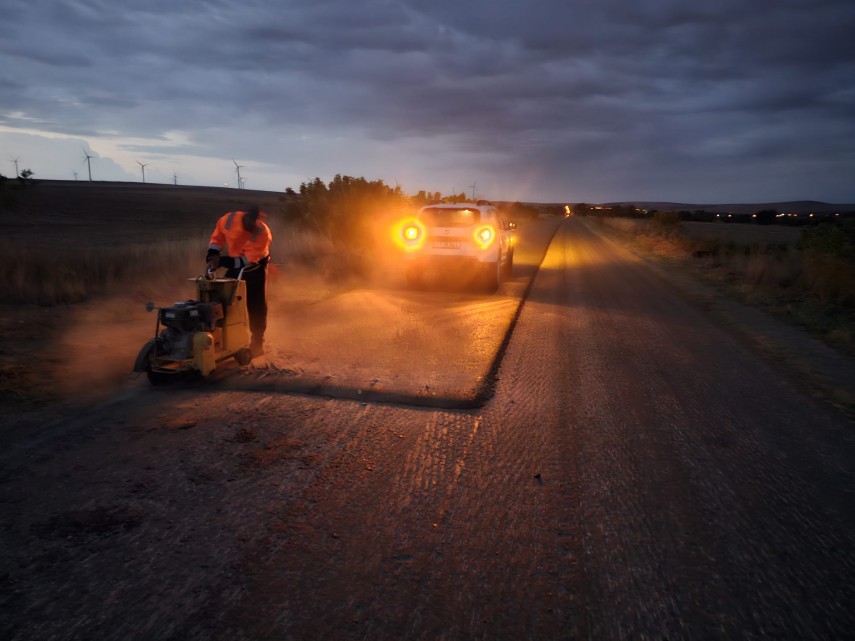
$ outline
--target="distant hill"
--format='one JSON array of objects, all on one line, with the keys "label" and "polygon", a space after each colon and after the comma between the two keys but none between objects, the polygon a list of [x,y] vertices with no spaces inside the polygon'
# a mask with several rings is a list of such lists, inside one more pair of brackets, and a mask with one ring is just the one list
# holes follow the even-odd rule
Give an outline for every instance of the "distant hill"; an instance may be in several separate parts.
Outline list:
[{"label": "distant hill", "polygon": [[607,203],[596,203],[606,206],[631,205],[645,209],[655,209],[661,211],[691,211],[702,210],[717,213],[749,214],[764,210],[775,210],[781,213],[818,213],[851,212],[855,211],[855,204],[833,204],[809,200],[807,201],[794,201],[759,203],[703,204],[644,201],[627,201]]},{"label": "distant hill", "polygon": [[[93,218],[116,223],[144,221],[154,226],[165,219],[171,224],[184,220],[189,229],[202,224],[206,225],[218,215],[254,202],[273,215],[281,210],[284,192],[278,192],[221,187],[173,185],[160,183],[46,180],[38,179],[22,188],[12,179],[0,194],[0,214],[14,212],[25,215],[33,223],[40,221],[54,221],[58,218],[87,219]],[[700,204],[659,201],[626,201],[603,203],[587,203],[607,206],[628,205],[663,211],[688,211],[703,210],[716,213],[750,214],[765,209],[773,209],[783,213],[802,213],[855,212],[855,204],[834,204],[807,200],[783,202],[719,204]],[[532,203],[532,205],[547,205],[563,207],[566,203]]]},{"label": "distant hill", "polygon": [[3,209],[16,210],[37,214],[50,210],[53,214],[72,213],[99,213],[121,218],[138,215],[158,217],[169,212],[182,214],[203,213],[209,216],[253,203],[269,208],[277,208],[283,192],[275,192],[221,187],[191,186],[151,183],[96,181],[34,180],[23,186],[10,180],[3,192]]}]

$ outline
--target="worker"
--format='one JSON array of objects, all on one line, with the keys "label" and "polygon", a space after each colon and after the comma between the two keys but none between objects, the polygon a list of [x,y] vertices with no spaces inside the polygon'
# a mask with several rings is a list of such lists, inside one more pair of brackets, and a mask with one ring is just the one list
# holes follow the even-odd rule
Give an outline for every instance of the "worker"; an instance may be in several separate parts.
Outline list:
[{"label": "worker", "polygon": [[[253,357],[264,355],[264,337],[267,321],[266,284],[267,265],[270,260],[271,231],[264,221],[266,214],[255,204],[247,206],[244,211],[231,211],[219,218],[211,235],[206,258],[208,269],[213,271],[220,267],[226,268],[226,278],[236,278],[242,268],[246,268],[243,277],[246,282],[247,306],[251,336],[251,349]],[[220,255],[226,249],[226,255]]]}]

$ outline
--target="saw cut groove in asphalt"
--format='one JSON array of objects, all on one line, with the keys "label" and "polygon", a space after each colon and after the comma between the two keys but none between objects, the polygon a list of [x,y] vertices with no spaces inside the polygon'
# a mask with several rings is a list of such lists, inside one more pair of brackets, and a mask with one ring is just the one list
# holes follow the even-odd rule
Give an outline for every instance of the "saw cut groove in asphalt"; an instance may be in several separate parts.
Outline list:
[{"label": "saw cut groove in asphalt", "polygon": [[503,283],[493,296],[462,291],[410,291],[395,288],[351,291],[298,311],[271,312],[273,349],[248,367],[226,366],[214,375],[213,382],[222,390],[292,393],[365,402],[442,409],[471,409],[481,407],[493,396],[501,362],[534,279],[549,246],[564,218],[542,218],[521,228],[515,254],[514,277]]}]

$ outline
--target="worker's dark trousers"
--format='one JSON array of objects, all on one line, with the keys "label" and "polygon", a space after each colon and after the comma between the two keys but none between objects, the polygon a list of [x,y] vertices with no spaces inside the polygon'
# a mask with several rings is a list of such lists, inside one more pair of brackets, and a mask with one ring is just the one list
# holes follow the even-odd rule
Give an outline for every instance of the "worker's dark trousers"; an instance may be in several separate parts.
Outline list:
[{"label": "worker's dark trousers", "polygon": [[[245,271],[243,277],[246,283],[247,295],[247,307],[249,319],[249,324],[253,342],[260,343],[264,339],[267,323],[266,280],[267,264],[250,271]],[[239,273],[239,269],[228,269],[225,277],[236,278]]]}]

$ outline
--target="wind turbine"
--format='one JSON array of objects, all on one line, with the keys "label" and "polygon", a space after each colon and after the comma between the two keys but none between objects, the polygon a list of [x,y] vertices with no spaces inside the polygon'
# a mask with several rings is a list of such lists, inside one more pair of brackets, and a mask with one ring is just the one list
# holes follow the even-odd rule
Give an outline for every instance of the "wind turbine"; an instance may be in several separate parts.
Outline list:
[{"label": "wind turbine", "polygon": [[238,180],[238,189],[242,189],[242,182],[240,174],[240,170],[243,166],[239,165],[233,158],[233,161],[236,167],[237,176]]},{"label": "wind turbine", "polygon": [[174,185],[178,186],[177,185],[177,175],[174,171],[173,175],[173,179]]},{"label": "wind turbine", "polygon": [[472,189],[472,202],[475,202],[475,190],[477,182],[476,180],[473,180],[473,185],[468,186]]},{"label": "wind turbine", "polygon": [[84,148],[85,160],[86,162],[88,167],[89,181],[92,182],[91,168],[91,164],[90,160],[92,156],[88,154],[88,153]]},{"label": "wind turbine", "polygon": [[19,168],[18,164],[19,160],[19,157],[14,158],[11,162],[13,162],[15,166],[15,177],[17,178],[19,175]]},{"label": "wind turbine", "polygon": [[74,179],[76,182],[78,179],[78,173],[77,171],[73,171]]},{"label": "wind turbine", "polygon": [[137,163],[141,166],[142,174],[142,182],[145,183],[145,170],[144,172],[145,167],[149,164],[144,164],[137,161]]}]

